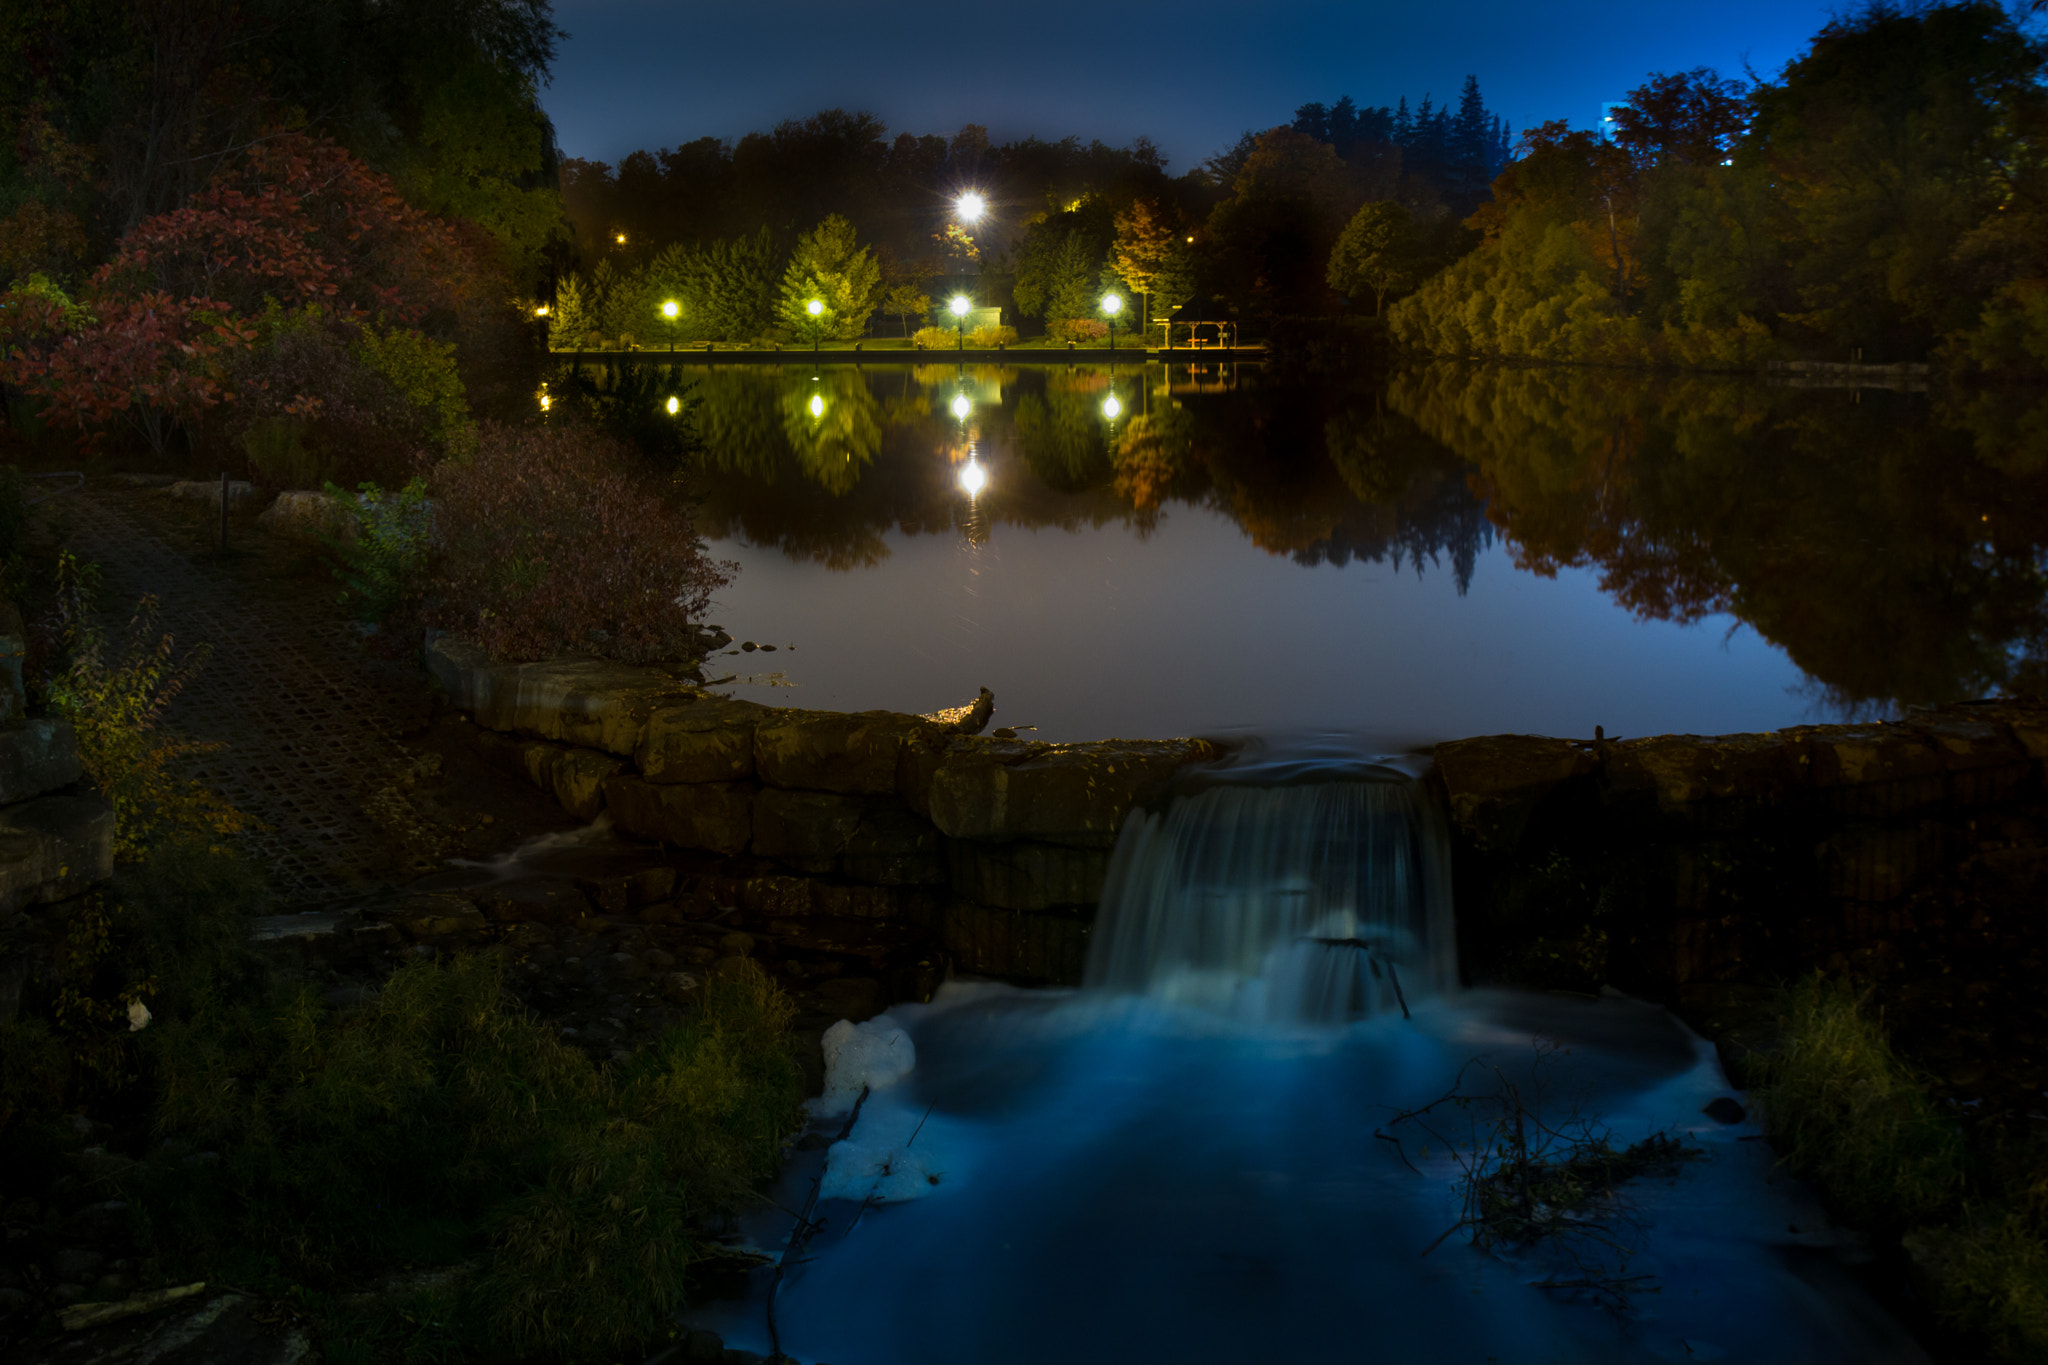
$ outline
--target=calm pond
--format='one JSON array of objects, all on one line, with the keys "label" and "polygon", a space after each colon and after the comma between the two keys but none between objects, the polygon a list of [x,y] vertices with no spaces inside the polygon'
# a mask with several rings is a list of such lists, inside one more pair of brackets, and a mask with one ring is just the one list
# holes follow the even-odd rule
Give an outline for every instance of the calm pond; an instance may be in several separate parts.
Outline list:
[{"label": "calm pond", "polygon": [[1285,730],[1345,730],[1383,749],[1478,733],[1717,733],[1894,714],[1905,705],[2035,688],[2045,643],[2048,415],[2017,398],[1779,387],[1748,379],[1438,365],[1338,380],[1251,366],[796,366],[645,369],[623,381],[637,401],[692,400],[704,450],[683,462],[713,552],[742,566],[712,614],[740,640],[778,648],[712,660],[732,694],[781,705],[927,712],[994,690],[997,725],[1032,726],[1047,740]]}]

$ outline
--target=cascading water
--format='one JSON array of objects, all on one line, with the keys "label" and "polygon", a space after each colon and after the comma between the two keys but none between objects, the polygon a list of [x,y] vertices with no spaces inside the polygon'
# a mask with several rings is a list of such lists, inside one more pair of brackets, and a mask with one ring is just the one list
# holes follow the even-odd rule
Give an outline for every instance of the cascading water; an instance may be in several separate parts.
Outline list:
[{"label": "cascading water", "polygon": [[[1788,1181],[1772,1182],[1773,1156],[1748,1125],[1725,1127],[1701,1114],[1727,1087],[1709,1046],[1660,1009],[1640,1002],[1456,989],[1447,861],[1440,820],[1415,776],[1393,763],[1314,753],[1237,762],[1186,781],[1162,810],[1135,814],[1118,840],[1083,991],[1027,991],[990,983],[949,983],[935,1000],[827,1032],[828,1092],[814,1105],[813,1156],[794,1160],[750,1236],[782,1268],[757,1271],[752,1297],[691,1315],[745,1349],[776,1349],[837,1365],[1085,1365],[1148,1361],[1217,1365],[1269,1360],[1388,1360],[1411,1364],[1767,1360],[1791,1365],[1925,1365],[1926,1358],[1836,1262],[1824,1215]],[[1491,1113],[1485,1096],[1441,1102],[1476,1074],[1595,1113],[1616,1149],[1654,1133],[1679,1136],[1698,1156],[1600,1212],[1601,1235],[1627,1251],[1626,1274],[1664,1291],[1617,1315],[1569,1290],[1598,1271],[1551,1246],[1484,1249],[1458,1236],[1460,1162]],[[806,1207],[800,1237],[784,1212]]]},{"label": "cascading water", "polygon": [[1271,764],[1209,777],[1158,813],[1138,812],[1125,824],[1111,864],[1087,969],[1087,986],[1216,1010],[1249,1021],[1337,1024],[1397,1009],[1456,984],[1446,841],[1440,817],[1410,775],[1391,766],[1351,764],[1335,770],[1289,764],[1297,779],[1273,786]]}]

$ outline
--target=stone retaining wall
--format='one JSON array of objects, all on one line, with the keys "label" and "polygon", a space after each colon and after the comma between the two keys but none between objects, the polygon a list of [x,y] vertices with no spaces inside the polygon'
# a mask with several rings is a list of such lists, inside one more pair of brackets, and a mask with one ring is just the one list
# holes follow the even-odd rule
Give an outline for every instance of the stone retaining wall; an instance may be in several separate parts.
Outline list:
[{"label": "stone retaining wall", "polygon": [[[662,846],[671,881],[619,901],[652,924],[732,916],[779,938],[851,942],[884,926],[924,935],[958,970],[1035,984],[1078,981],[1116,833],[1132,807],[1157,799],[1177,769],[1222,754],[1202,739],[1059,745],[978,737],[927,719],[882,712],[847,714],[776,708],[718,698],[661,671],[585,660],[494,666],[477,649],[443,636],[429,647],[429,668],[479,726],[478,744],[502,766],[535,782],[581,819],[607,812],[621,832]],[[2048,707],[2004,701],[1955,706],[1894,723],[1805,727],[1764,734],[1595,741],[1497,735],[1437,745],[1432,783],[1451,820],[1461,961],[1467,977],[1587,990],[1609,982],[1669,1001],[1696,987],[1788,976],[1914,925],[1913,898],[1985,846],[1993,822],[2020,819],[2047,791]],[[2048,809],[2009,842],[2039,855],[2048,882]]]},{"label": "stone retaining wall", "polygon": [[617,830],[671,850],[674,881],[633,909],[644,921],[703,920],[734,911],[785,938],[855,939],[882,923],[924,931],[960,971],[1046,985],[1077,982],[1115,836],[1131,808],[1158,797],[1176,769],[1221,753],[1205,740],[1115,741],[1068,745],[979,737],[928,719],[884,712],[846,714],[779,708],[717,698],[660,670],[588,660],[496,666],[477,648],[443,635],[428,646],[428,667],[452,700],[484,728],[478,744],[500,764],[543,787],[579,819],[608,812]]},{"label": "stone retaining wall", "polygon": [[1905,938],[1936,945],[1986,929],[1952,913],[1940,894],[1964,862],[2004,861],[2009,882],[2048,875],[2048,825],[2040,808],[2048,748],[2048,709],[2035,702],[1981,702],[1916,713],[1897,723],[1801,727],[1761,734],[1590,742],[1519,736],[1480,737],[1437,746],[1434,782],[1450,813],[1454,836],[1461,960],[1468,976],[1583,988],[1609,982],[1663,999],[1711,999],[1716,987],[1783,979]]}]

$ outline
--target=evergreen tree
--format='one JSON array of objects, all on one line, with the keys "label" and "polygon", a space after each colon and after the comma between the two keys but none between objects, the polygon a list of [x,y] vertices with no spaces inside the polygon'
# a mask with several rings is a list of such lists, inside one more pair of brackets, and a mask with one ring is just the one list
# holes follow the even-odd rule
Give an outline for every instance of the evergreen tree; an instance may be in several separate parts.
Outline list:
[{"label": "evergreen tree", "polygon": [[556,297],[549,320],[548,336],[552,349],[579,349],[588,333],[595,329],[596,321],[589,306],[584,285],[580,276],[572,272],[561,277],[557,284]]},{"label": "evergreen tree", "polygon": [[[869,248],[859,246],[852,223],[833,213],[799,241],[784,272],[777,312],[779,323],[788,334],[808,339],[818,336],[851,341],[864,335],[880,295],[881,271]],[[822,305],[822,312],[814,316],[808,308],[813,299]]]}]

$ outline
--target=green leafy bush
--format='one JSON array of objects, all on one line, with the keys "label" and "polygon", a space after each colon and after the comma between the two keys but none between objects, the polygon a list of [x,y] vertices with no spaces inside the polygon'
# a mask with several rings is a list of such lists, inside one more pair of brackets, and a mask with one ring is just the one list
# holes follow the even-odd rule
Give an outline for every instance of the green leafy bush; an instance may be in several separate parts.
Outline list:
[{"label": "green leafy bush", "polygon": [[942,327],[928,326],[916,330],[911,337],[913,345],[920,350],[954,349],[963,343],[958,329]]},{"label": "green leafy bush", "polygon": [[982,349],[994,349],[1016,344],[1019,335],[1015,328],[1007,326],[997,326],[977,329],[967,334],[967,346]]},{"label": "green leafy bush", "polygon": [[1904,1242],[1917,1263],[1931,1278],[1939,1290],[1938,1311],[1946,1321],[1971,1333],[1986,1343],[1997,1360],[2037,1362],[2048,1358],[2048,1250],[2034,1221],[2021,1212],[1981,1210],[1979,1216],[1958,1227],[1926,1228],[1907,1234]]},{"label": "green leafy bush", "polygon": [[352,517],[354,535],[333,538],[326,542],[341,562],[335,573],[344,585],[342,599],[351,604],[362,621],[387,624],[415,610],[425,590],[428,562],[434,541],[433,517],[424,480],[416,479],[397,490],[385,491],[373,483],[362,484],[355,495],[329,483],[325,492]]},{"label": "green leafy bush", "polygon": [[176,759],[220,747],[171,736],[159,727],[163,713],[204,662],[204,649],[176,656],[171,634],[157,630],[155,600],[146,596],[138,604],[117,655],[93,622],[86,602],[94,575],[67,552],[60,552],[57,569],[60,597],[65,607],[68,663],[49,685],[49,704],[72,723],[84,770],[115,809],[115,857],[137,859],[159,835],[220,839],[246,828],[249,820],[215,793],[171,771]]}]

